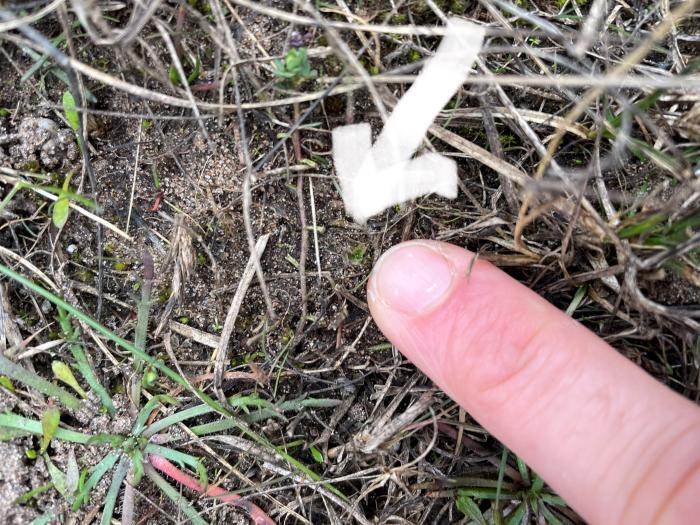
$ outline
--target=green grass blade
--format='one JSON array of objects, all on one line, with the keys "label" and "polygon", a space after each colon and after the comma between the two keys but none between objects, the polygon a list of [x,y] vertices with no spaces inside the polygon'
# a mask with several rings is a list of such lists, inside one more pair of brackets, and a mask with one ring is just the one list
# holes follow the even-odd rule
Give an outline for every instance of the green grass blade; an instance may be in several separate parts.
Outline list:
[{"label": "green grass blade", "polygon": [[459,511],[472,520],[477,522],[480,525],[486,525],[486,521],[477,504],[469,497],[462,494],[456,498],[456,506]]},{"label": "green grass blade", "polygon": [[[290,412],[298,412],[307,408],[332,408],[337,406],[343,401],[334,399],[324,399],[308,398],[291,400],[280,403],[270,409],[266,408],[252,412],[241,417],[241,420],[249,424],[265,420],[274,417],[284,419],[283,413]],[[235,420],[225,419],[196,426],[190,428],[196,435],[201,436],[213,433],[225,431],[236,427],[237,422]]]},{"label": "green grass blade", "polygon": [[[4,427],[12,430],[19,431],[39,436],[43,434],[41,422],[23,417],[16,414],[8,413],[0,414],[0,427]],[[84,444],[88,444],[89,440],[95,437],[95,436],[69,430],[58,427],[54,434],[54,438],[70,442]]]},{"label": "green grass blade", "polygon": [[[497,492],[495,488],[473,487],[466,487],[458,489],[458,494],[477,499],[482,499],[495,500],[497,496]],[[501,500],[515,499],[519,497],[518,492],[501,490],[499,496]]]},{"label": "green grass blade", "polygon": [[154,468],[146,464],[145,473],[167,497],[177,505],[180,509],[191,521],[193,525],[208,525],[206,521],[201,517],[190,503],[184,498],[180,494],[172,485],[156,472]]},{"label": "green grass blade", "polygon": [[150,437],[164,429],[193,417],[195,417],[209,413],[213,411],[212,408],[206,405],[202,404],[175,413],[157,421],[148,426],[143,432],[144,437]]},{"label": "green grass blade", "polygon": [[69,349],[75,361],[76,367],[91,389],[99,397],[103,407],[111,414],[115,413],[115,408],[109,394],[99,381],[93,369],[88,360],[82,345],[78,342],[78,335],[71,325],[69,313],[59,307],[58,310],[58,320],[64,337],[69,343]]},{"label": "green grass blade", "polygon": [[540,506],[542,514],[544,515],[546,522],[552,525],[564,525],[562,521],[544,504],[542,503]]},{"label": "green grass blade", "polygon": [[[144,432],[144,436],[149,437],[168,427],[191,418],[210,413],[215,410],[211,407],[203,404],[183,410],[159,420],[148,426]],[[272,406],[271,402],[252,396],[246,396],[234,395],[228,399],[230,408],[236,408],[241,407],[245,409],[250,406],[264,407],[266,408]],[[233,418],[232,421],[237,421]]]},{"label": "green grass blade", "polygon": [[53,483],[47,483],[26,492],[17,498],[13,503],[19,505],[24,505],[28,503],[32,499],[36,496],[53,488],[54,488]]},{"label": "green grass blade", "polygon": [[62,388],[42,378],[36,374],[15,363],[0,353],[0,374],[8,377],[24,384],[48,396],[57,398],[61,404],[70,409],[77,410],[80,405],[80,400]]},{"label": "green grass blade", "polygon": [[531,492],[535,494],[538,494],[543,489],[544,485],[544,480],[539,475],[535,475],[531,488]]},{"label": "green grass blade", "polygon": [[144,406],[140,411],[131,433],[135,436],[140,435],[144,429],[148,418],[151,413],[159,403],[166,402],[172,404],[178,404],[177,400],[170,396],[165,394],[160,394],[152,397]]},{"label": "green grass blade", "polygon": [[529,469],[525,462],[519,457],[516,457],[517,466],[523,482],[524,486],[530,486],[530,474]]},{"label": "green grass blade", "polygon": [[166,447],[151,443],[146,445],[144,451],[147,453],[153,453],[175,462],[181,465],[186,465],[193,469],[198,475],[200,483],[204,486],[208,486],[208,476],[201,459],[195,457],[185,453]]},{"label": "green grass blade", "polygon": [[548,493],[542,493],[538,496],[542,501],[551,505],[559,506],[564,507],[568,504],[560,497],[554,494]]},{"label": "green grass blade", "polygon": [[77,511],[84,502],[87,501],[89,493],[99,482],[107,471],[109,471],[115,464],[120,457],[120,453],[116,451],[113,451],[108,454],[94,467],[90,476],[77,494],[74,502],[72,508],[73,511]]},{"label": "green grass blade", "polygon": [[506,465],[508,456],[508,449],[504,447],[501,458],[499,466],[498,477],[496,489],[496,504],[495,508],[496,512],[500,515],[500,506],[499,506],[502,487],[505,470]]},{"label": "green grass blade", "polygon": [[527,506],[525,502],[522,502],[506,517],[505,522],[506,525],[521,525],[525,516],[527,510]]},{"label": "green grass blade", "polygon": [[104,408],[111,414],[115,414],[115,409],[111,397],[107,391],[99,381],[92,367],[88,361],[82,345],[78,344],[70,344],[69,349],[75,360],[75,364],[79,372],[91,389],[99,398]]},{"label": "green grass blade", "polygon": [[123,455],[113,476],[111,484],[106,496],[105,495],[103,512],[101,518],[100,525],[110,525],[122,483],[126,477],[129,461]]}]

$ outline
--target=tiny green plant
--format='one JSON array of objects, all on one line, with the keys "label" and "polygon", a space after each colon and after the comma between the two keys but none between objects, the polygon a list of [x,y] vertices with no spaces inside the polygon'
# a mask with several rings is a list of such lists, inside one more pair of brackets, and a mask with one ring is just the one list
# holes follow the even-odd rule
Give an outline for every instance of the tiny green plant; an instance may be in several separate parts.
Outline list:
[{"label": "tiny green plant", "polygon": [[277,59],[274,61],[275,67],[274,73],[276,77],[295,83],[299,83],[307,80],[316,78],[318,74],[316,70],[312,69],[309,61],[307,48],[303,47],[289,49],[283,60]]},{"label": "tiny green plant", "polygon": [[79,128],[79,116],[76,110],[76,105],[75,100],[73,96],[70,91],[65,91],[63,95],[62,102],[65,116],[71,128],[75,132],[77,132]]},{"label": "tiny green plant", "polygon": [[[187,76],[187,84],[191,85],[198,80],[201,72],[201,61],[197,57],[193,62],[191,70]],[[176,67],[173,65],[171,65],[168,71],[168,76],[170,80],[173,84],[178,86],[182,86],[182,82]]]},{"label": "tiny green plant", "polygon": [[[458,510],[468,517],[471,523],[486,525],[490,523],[502,523],[508,525],[518,525],[528,522],[525,517],[534,515],[538,517],[538,523],[546,523],[552,525],[560,525],[568,521],[561,518],[556,509],[566,507],[565,502],[558,496],[546,489],[543,479],[528,468],[521,459],[516,457],[517,466],[521,481],[517,484],[503,481],[502,477],[504,464],[503,460],[497,480],[470,478],[456,478],[455,483],[463,485],[455,491],[455,504]],[[506,515],[502,510],[500,503],[505,500],[518,503],[514,506],[510,506]],[[491,519],[487,519],[482,510],[485,504],[490,506],[493,513]],[[503,459],[507,459],[507,452],[504,452]]]},{"label": "tiny green plant", "polygon": [[12,200],[17,193],[23,189],[29,189],[41,194],[41,192],[50,193],[57,196],[52,212],[52,219],[57,228],[64,226],[69,216],[71,202],[75,202],[87,207],[94,209],[96,208],[95,203],[82,195],[75,193],[70,190],[70,180],[73,173],[68,173],[61,188],[50,186],[32,184],[21,180],[16,183],[0,203],[0,211],[6,207]]}]

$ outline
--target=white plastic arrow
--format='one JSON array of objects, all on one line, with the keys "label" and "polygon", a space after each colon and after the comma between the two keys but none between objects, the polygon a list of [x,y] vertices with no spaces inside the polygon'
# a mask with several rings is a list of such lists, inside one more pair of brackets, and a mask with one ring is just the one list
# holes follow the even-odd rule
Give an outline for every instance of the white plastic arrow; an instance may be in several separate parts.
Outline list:
[{"label": "white plastic arrow", "polygon": [[360,223],[393,205],[431,193],[436,193],[447,198],[455,198],[457,194],[457,169],[454,161],[435,153],[428,153],[412,159],[433,120],[462,84],[471,70],[483,43],[484,31],[481,27],[452,17],[448,22],[446,35],[441,42],[435,55],[428,62],[410,89],[399,101],[373,147],[371,141],[371,127],[367,123],[338,127],[333,130],[333,156],[347,213]]}]

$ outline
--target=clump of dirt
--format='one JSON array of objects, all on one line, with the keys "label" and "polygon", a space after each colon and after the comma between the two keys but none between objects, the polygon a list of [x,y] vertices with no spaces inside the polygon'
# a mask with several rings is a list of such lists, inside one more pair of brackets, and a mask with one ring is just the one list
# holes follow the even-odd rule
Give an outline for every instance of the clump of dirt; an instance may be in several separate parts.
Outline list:
[{"label": "clump of dirt", "polygon": [[33,467],[27,465],[27,459],[24,452],[19,444],[0,442],[0,456],[2,460],[0,464],[0,515],[6,525],[25,525],[37,517],[38,513],[31,507],[17,505],[16,500],[22,495],[32,489],[31,482],[31,472]]},{"label": "clump of dirt", "polygon": [[14,168],[35,171],[42,169],[59,169],[73,165],[78,158],[79,153],[74,134],[70,129],[60,126],[53,120],[42,117],[25,117],[19,123],[15,132],[9,132],[5,129],[0,128],[0,145],[9,145],[6,151],[0,147],[0,165],[8,165]]}]

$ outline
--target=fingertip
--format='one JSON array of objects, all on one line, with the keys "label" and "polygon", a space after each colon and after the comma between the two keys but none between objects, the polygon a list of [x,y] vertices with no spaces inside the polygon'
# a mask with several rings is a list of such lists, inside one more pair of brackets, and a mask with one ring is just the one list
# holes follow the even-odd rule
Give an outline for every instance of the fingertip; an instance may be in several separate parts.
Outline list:
[{"label": "fingertip", "polygon": [[[688,453],[681,458],[669,454],[669,437],[689,426],[700,426],[700,413],[692,404],[653,380],[597,336],[488,262],[475,260],[473,253],[451,245],[432,241],[409,241],[389,250],[378,262],[368,282],[368,301],[375,323],[401,352],[493,434],[528,463],[590,523],[614,523],[627,516],[624,501],[636,502],[629,515],[652,515],[668,497],[667,487],[684,481],[679,487],[696,486],[696,472],[683,463],[700,459],[700,453]],[[673,503],[682,515],[687,490],[680,503]]]}]

